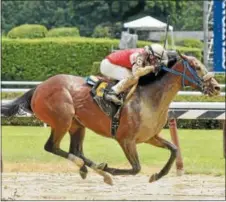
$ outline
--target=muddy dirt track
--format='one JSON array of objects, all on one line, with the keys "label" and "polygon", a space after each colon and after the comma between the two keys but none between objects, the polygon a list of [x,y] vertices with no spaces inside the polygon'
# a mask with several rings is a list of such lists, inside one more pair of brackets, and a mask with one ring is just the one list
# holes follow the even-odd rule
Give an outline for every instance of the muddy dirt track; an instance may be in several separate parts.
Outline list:
[{"label": "muddy dirt track", "polygon": [[103,183],[103,178],[93,173],[89,173],[86,180],[82,180],[77,173],[37,173],[39,172],[21,173],[11,172],[2,174],[2,199],[5,200],[225,200],[225,180],[224,176],[218,177],[199,175],[184,175],[180,177],[177,177],[173,175],[169,175],[154,183],[148,184],[149,176],[141,174],[136,176],[123,176],[113,177],[114,185],[112,186]]}]

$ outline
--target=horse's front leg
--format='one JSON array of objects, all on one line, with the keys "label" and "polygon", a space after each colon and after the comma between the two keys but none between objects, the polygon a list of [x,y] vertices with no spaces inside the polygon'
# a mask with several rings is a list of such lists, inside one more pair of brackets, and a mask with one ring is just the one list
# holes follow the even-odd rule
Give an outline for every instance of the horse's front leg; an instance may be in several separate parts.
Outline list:
[{"label": "horse's front leg", "polygon": [[[119,143],[123,150],[126,156],[132,167],[132,169],[121,169],[111,168],[106,165],[102,167],[103,171],[105,171],[113,175],[133,175],[137,174],[141,170],[141,166],[140,165],[138,156],[136,146],[136,144],[134,140],[122,140],[124,141],[119,141]],[[101,165],[100,166],[101,168]]]},{"label": "horse's front leg", "polygon": [[171,154],[169,159],[165,165],[159,173],[156,173],[151,176],[149,182],[153,182],[159,179],[165,175],[167,175],[172,166],[172,165],[176,158],[177,154],[177,147],[171,143],[164,139],[156,135],[152,138],[150,139],[146,142],[145,143],[151,144],[158,147],[164,148],[170,150]]}]

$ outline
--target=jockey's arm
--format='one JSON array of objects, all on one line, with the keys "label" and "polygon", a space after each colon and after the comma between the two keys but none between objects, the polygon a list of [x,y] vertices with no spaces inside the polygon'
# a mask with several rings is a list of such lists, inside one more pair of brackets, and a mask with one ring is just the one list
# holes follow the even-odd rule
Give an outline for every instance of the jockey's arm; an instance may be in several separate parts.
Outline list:
[{"label": "jockey's arm", "polygon": [[132,68],[132,72],[134,77],[138,77],[138,78],[147,74],[151,72],[154,72],[155,68],[154,66],[145,66],[146,60],[145,55],[137,53],[133,54],[132,54],[130,59],[132,64],[133,64]]}]

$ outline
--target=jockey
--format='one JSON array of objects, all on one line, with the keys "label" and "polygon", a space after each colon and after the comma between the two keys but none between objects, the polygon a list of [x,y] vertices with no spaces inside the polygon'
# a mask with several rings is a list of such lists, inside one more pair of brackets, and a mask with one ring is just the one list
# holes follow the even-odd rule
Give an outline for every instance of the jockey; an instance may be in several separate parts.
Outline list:
[{"label": "jockey", "polygon": [[153,44],[143,48],[129,49],[117,51],[108,55],[101,63],[100,70],[103,75],[119,81],[105,96],[106,99],[113,102],[118,105],[124,104],[122,102],[118,97],[118,95],[126,90],[133,85],[137,83],[140,77],[145,75],[151,72],[157,72],[160,64],[160,59],[162,55],[161,63],[167,65],[168,59],[167,53],[164,49],[160,44]]}]

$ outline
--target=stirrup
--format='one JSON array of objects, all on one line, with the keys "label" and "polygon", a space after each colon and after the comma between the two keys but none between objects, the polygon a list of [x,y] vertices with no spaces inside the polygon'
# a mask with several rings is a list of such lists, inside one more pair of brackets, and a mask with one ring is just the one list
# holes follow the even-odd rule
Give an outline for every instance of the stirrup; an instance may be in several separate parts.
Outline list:
[{"label": "stirrup", "polygon": [[110,91],[106,93],[105,96],[106,100],[110,101],[116,104],[117,105],[122,105],[123,103],[123,101],[119,99],[115,93],[113,92],[115,91]]}]

